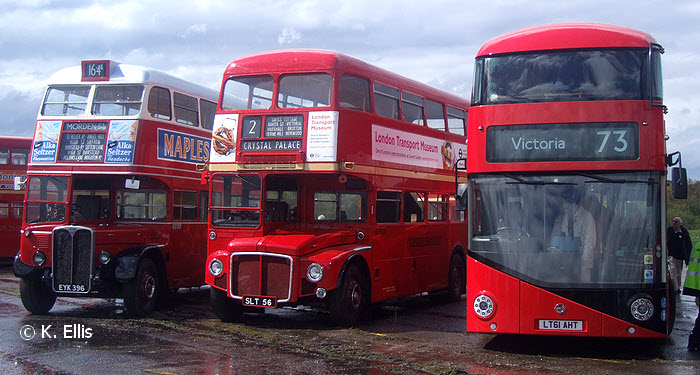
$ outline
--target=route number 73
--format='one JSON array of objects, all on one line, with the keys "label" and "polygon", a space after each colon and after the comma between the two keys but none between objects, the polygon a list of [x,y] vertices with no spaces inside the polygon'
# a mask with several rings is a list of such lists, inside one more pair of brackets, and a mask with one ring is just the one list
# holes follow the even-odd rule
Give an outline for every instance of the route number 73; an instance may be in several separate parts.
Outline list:
[{"label": "route number 73", "polygon": [[628,143],[625,137],[627,133],[627,130],[607,130],[605,131],[597,131],[597,135],[603,136],[602,142],[601,142],[597,152],[602,153],[606,146],[612,134],[613,139],[618,138],[610,142],[614,142],[613,150],[617,152],[622,152],[626,151],[628,147]]}]

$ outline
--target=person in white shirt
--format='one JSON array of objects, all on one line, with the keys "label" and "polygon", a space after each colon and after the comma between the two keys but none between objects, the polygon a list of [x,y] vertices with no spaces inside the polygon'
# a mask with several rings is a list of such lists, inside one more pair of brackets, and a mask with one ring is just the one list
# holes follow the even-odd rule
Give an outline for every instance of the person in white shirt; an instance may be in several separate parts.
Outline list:
[{"label": "person in white shirt", "polygon": [[570,237],[576,237],[580,238],[581,244],[581,272],[580,276],[582,281],[591,281],[591,277],[596,243],[596,226],[595,221],[590,212],[579,204],[583,194],[573,189],[566,189],[561,195],[563,209],[561,214],[556,218],[552,233],[553,236]]}]

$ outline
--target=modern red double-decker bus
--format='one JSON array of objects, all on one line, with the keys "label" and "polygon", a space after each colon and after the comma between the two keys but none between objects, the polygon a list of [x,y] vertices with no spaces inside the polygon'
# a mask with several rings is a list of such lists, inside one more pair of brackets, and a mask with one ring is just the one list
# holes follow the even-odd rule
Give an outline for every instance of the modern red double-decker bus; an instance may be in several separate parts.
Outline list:
[{"label": "modern red double-decker bus", "polygon": [[211,156],[206,173],[211,188],[208,254],[206,282],[210,285],[213,308],[220,320],[238,320],[243,312],[303,304],[328,306],[336,323],[354,325],[370,303],[423,292],[445,292],[449,299],[459,299],[464,292],[466,232],[460,228],[465,224],[454,209],[454,160],[466,154],[465,129],[468,101],[337,52],[316,50],[281,50],[234,59],[224,73],[220,103],[214,126]]},{"label": "modern red double-decker bus", "polygon": [[2,245],[0,249],[0,260],[5,261],[15,256],[19,250],[21,222],[23,209],[22,204],[24,197],[24,192],[14,190],[14,184],[15,176],[25,180],[29,152],[32,142],[32,138],[22,137],[0,136],[0,241]]},{"label": "modern red double-decker bus", "polygon": [[154,309],[159,299],[172,289],[203,285],[206,254],[206,203],[208,199],[208,187],[202,185],[196,165],[208,159],[218,92],[152,69],[105,60],[96,60],[58,71],[50,78],[38,116],[27,174],[24,216],[20,254],[14,262],[14,274],[21,278],[20,293],[25,309],[36,314],[47,313],[53,306],[57,296],[94,296],[123,298],[128,313],[137,316],[146,315]]},{"label": "modern red double-decker bus", "polygon": [[468,129],[470,143],[466,165],[468,173],[469,249],[467,261],[467,331],[474,332],[584,336],[661,338],[669,335],[674,322],[675,296],[669,293],[666,260],[665,227],[666,167],[672,163],[666,153],[660,58],[663,50],[649,34],[628,28],[601,24],[570,23],[538,26],[499,36],[485,43],[477,54]]}]

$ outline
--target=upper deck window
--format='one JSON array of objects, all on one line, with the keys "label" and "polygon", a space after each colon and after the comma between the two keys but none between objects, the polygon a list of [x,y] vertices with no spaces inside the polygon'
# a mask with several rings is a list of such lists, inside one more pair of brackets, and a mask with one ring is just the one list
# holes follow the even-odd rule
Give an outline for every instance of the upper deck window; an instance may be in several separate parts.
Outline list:
[{"label": "upper deck window", "polygon": [[281,108],[318,107],[326,107],[330,105],[332,96],[332,87],[333,81],[331,75],[324,73],[309,73],[307,74],[301,74],[285,75],[280,78],[279,86],[278,105]]},{"label": "upper deck window", "polygon": [[448,128],[449,132],[454,134],[465,135],[466,116],[464,110],[448,106],[447,108],[448,122]]},{"label": "upper deck window", "polygon": [[347,75],[343,75],[340,80],[339,93],[339,101],[341,107],[360,111],[371,112],[369,81],[365,79]]},{"label": "upper deck window", "polygon": [[475,105],[539,102],[586,101],[597,100],[641,100],[648,96],[642,88],[642,78],[648,59],[648,49],[636,48],[630,49],[586,50],[570,51],[556,51],[481,57],[476,65],[473,100]]},{"label": "upper deck window", "polygon": [[25,148],[13,148],[12,151],[12,164],[15,165],[26,165],[27,163],[29,153],[29,149]]},{"label": "upper deck window", "polygon": [[176,92],[173,93],[175,121],[179,123],[194,126],[199,126],[199,118],[197,98]]},{"label": "upper deck window", "polygon": [[431,100],[426,100],[426,111],[427,123],[428,127],[435,129],[441,130],[445,131],[445,124],[444,105],[441,103],[435,102]]},{"label": "upper deck window", "polygon": [[270,107],[272,102],[273,79],[272,76],[264,75],[266,76],[253,76],[233,77],[227,80],[224,86],[221,108],[225,110],[256,109],[266,109]]},{"label": "upper deck window", "polygon": [[148,110],[151,116],[155,118],[167,120],[171,120],[171,107],[170,90],[160,87],[153,87],[150,91],[148,101]]},{"label": "upper deck window", "polygon": [[213,126],[214,118],[217,106],[216,102],[212,102],[204,99],[200,99],[200,108],[201,124],[204,129],[212,130]]},{"label": "upper deck window", "polygon": [[90,86],[63,86],[61,87],[48,87],[46,94],[41,110],[41,114],[47,116],[76,116],[84,114],[86,109],[90,90]]},{"label": "upper deck window", "polygon": [[136,115],[140,112],[144,88],[142,85],[124,86],[105,85],[96,87],[91,113],[94,115],[105,116],[132,116]]},{"label": "upper deck window", "polygon": [[399,118],[399,90],[394,88],[377,83],[374,83],[374,92],[376,111],[378,115],[390,118],[397,119]]},{"label": "upper deck window", "polygon": [[406,92],[402,92],[402,109],[403,117],[404,121],[415,124],[420,125],[424,125],[423,114],[424,116],[424,100],[422,97],[412,94]]}]

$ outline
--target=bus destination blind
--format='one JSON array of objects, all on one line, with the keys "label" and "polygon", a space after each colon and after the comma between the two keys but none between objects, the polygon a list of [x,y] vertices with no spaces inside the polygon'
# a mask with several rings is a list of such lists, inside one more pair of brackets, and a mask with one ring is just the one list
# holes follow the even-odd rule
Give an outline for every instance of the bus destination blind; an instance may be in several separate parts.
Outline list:
[{"label": "bus destination blind", "polygon": [[486,156],[487,162],[493,163],[512,162],[584,161],[627,160],[636,160],[639,156],[638,127],[637,123],[577,123],[575,124],[549,124],[527,125],[492,126],[487,129]]}]

